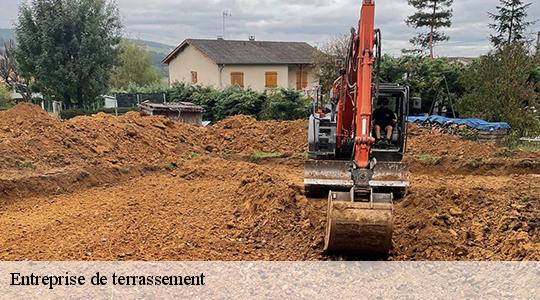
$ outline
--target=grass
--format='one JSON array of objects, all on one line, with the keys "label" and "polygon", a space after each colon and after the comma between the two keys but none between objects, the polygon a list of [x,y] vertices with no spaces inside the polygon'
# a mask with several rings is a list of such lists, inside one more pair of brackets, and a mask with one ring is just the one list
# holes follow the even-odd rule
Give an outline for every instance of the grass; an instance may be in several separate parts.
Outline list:
[{"label": "grass", "polygon": [[524,152],[540,152],[540,143],[525,142],[521,142],[517,147],[518,150]]},{"label": "grass", "polygon": [[201,156],[200,155],[198,152],[196,152],[193,151],[188,153],[185,156],[186,160],[190,160],[194,159]]},{"label": "grass", "polygon": [[32,161],[17,161],[16,164],[19,169],[32,169],[34,168],[33,163]]},{"label": "grass", "polygon": [[233,154],[234,154],[232,151],[228,150],[224,150],[221,154],[222,158],[226,160],[229,160],[233,158]]},{"label": "grass", "polygon": [[420,161],[436,163],[439,162],[442,158],[439,156],[434,155],[429,153],[418,153],[413,156],[416,160]]},{"label": "grass", "polygon": [[175,163],[171,163],[164,166],[165,170],[170,171],[172,171],[178,168],[178,165]]},{"label": "grass", "polygon": [[276,153],[271,153],[260,151],[256,151],[250,156],[250,160],[253,162],[258,162],[265,159],[274,158],[278,158],[283,157],[283,154],[282,153],[274,152]]},{"label": "grass", "polygon": [[496,154],[496,156],[510,158],[508,157],[512,157],[516,152],[516,149],[511,149],[507,147],[502,147]]},{"label": "grass", "polygon": [[478,141],[479,139],[479,134],[467,128],[463,128],[458,130],[459,135],[465,140],[474,141]]},{"label": "grass", "polygon": [[509,134],[505,139],[503,143],[505,147],[511,150],[515,150],[525,152],[540,152],[540,143],[536,142],[534,142],[524,141],[520,139],[521,137],[516,134]]},{"label": "grass", "polygon": [[296,153],[292,156],[295,158],[299,158],[305,160],[309,159],[308,158],[308,153],[306,152],[302,152],[304,153]]}]

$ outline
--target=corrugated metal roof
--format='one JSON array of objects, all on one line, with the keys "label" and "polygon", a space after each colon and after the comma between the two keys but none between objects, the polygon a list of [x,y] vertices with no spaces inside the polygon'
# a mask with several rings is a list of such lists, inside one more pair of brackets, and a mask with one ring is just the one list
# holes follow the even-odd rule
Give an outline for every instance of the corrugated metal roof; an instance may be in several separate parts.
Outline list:
[{"label": "corrugated metal roof", "polygon": [[138,106],[142,107],[140,109],[159,110],[184,111],[185,112],[198,112],[202,113],[206,111],[203,107],[195,105],[195,104],[187,102],[170,102],[165,104],[146,102],[144,102]]},{"label": "corrugated metal roof", "polygon": [[187,39],[167,56],[162,62],[167,64],[176,57],[179,52],[189,44],[202,52],[217,64],[238,64],[242,65],[261,64],[313,64],[315,48],[304,42],[283,42],[261,41],[251,41],[221,40]]}]

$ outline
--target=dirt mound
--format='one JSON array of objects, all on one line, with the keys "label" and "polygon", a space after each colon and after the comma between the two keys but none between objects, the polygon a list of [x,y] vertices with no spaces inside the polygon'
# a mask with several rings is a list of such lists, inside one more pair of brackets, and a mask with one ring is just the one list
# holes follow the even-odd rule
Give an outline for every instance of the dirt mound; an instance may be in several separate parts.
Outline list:
[{"label": "dirt mound", "polygon": [[[26,104],[21,104],[0,114],[0,171],[0,186],[6,196],[11,193],[17,196],[25,195],[25,191],[39,190],[44,186],[40,176],[47,174],[62,174],[55,177],[60,179],[51,182],[51,186],[47,190],[66,190],[66,178],[79,178],[71,174],[90,173],[80,180],[74,180],[70,185],[89,186],[83,181],[92,178],[91,183],[105,183],[115,178],[110,173],[121,173],[119,177],[125,178],[127,173],[132,176],[136,170],[149,170],[160,171],[183,160],[203,155],[213,155],[223,157],[249,157],[258,152],[266,152],[274,154],[303,153],[305,149],[306,124],[304,121],[280,122],[275,121],[259,122],[253,118],[244,116],[231,117],[207,128],[172,121],[163,117],[148,117],[132,112],[120,117],[116,117],[102,113],[92,116],[79,117],[66,121],[51,116],[37,106]],[[36,187],[28,186],[30,182],[35,182]],[[16,187],[24,182],[25,188]]]},{"label": "dirt mound", "polygon": [[457,136],[449,135],[434,129],[419,127],[413,123],[409,127],[408,152],[412,156],[426,154],[434,156],[451,156],[458,159],[480,159],[488,157],[494,157],[500,147],[492,143],[480,143],[478,142],[465,140]]},{"label": "dirt mound", "polygon": [[320,245],[323,222],[318,210],[309,203],[295,183],[279,177],[273,168],[242,162],[237,163],[209,157],[199,157],[185,162],[177,169],[165,174],[138,179],[106,188],[97,188],[72,194],[46,198],[38,198],[17,202],[4,208],[0,217],[0,226],[4,229],[0,234],[0,259],[12,260],[30,257],[35,260],[264,260],[305,260],[320,259]]},{"label": "dirt mound", "polygon": [[120,117],[116,117],[101,113],[90,117],[78,117],[68,121],[62,121],[49,115],[35,105],[21,104],[0,114],[0,137],[3,142],[0,146],[0,169],[45,171],[54,168],[73,166],[101,165],[105,166],[118,165],[122,166],[137,164],[159,164],[174,162],[191,153],[229,152],[234,153],[252,154],[256,151],[287,153],[305,152],[305,122],[278,122],[274,121],[258,122],[253,118],[241,116],[229,118],[209,128],[204,128],[187,124],[177,123],[162,117],[148,117],[132,112]]},{"label": "dirt mound", "polygon": [[209,129],[215,133],[203,141],[211,149],[219,151],[232,151],[237,153],[252,154],[256,151],[260,151],[268,153],[304,153],[307,149],[307,122],[302,120],[298,121],[264,121],[260,122],[251,117],[245,116],[234,116],[226,119],[214,125]]},{"label": "dirt mound", "polygon": [[448,177],[418,176],[413,180],[409,195],[396,206],[396,221],[395,248],[393,259],[401,260],[540,260],[540,227],[538,220],[540,209],[540,186],[530,186],[531,182],[538,181],[537,175],[521,175],[511,177],[489,176],[454,176]]},{"label": "dirt mound", "polygon": [[81,167],[99,165],[103,166],[141,164],[151,164],[172,159],[194,147],[199,127],[182,124],[177,124],[162,117],[142,117],[136,112],[117,118],[102,113],[92,117],[80,117],[67,121],[61,121],[49,115],[35,106],[23,104],[1,114],[0,137],[3,142],[0,146],[0,168],[7,169],[49,170],[49,169],[76,165]]},{"label": "dirt mound", "polygon": [[419,127],[412,123],[409,128],[409,136],[406,160],[415,174],[427,174],[440,173],[490,175],[523,174],[540,174],[540,152],[531,152],[507,149],[492,142],[482,142],[466,140],[460,137],[446,134],[435,129]]}]

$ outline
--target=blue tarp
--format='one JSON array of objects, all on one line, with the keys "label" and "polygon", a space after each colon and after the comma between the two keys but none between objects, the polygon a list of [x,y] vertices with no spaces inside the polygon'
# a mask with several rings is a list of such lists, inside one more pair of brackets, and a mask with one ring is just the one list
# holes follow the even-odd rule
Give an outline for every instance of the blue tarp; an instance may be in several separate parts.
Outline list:
[{"label": "blue tarp", "polygon": [[465,125],[469,127],[483,131],[493,131],[501,129],[511,129],[511,127],[508,123],[500,122],[495,123],[486,121],[479,119],[454,119],[440,116],[420,117],[413,117],[408,117],[408,122],[424,122],[428,121],[434,123],[438,123],[442,125],[449,124],[454,124]]}]

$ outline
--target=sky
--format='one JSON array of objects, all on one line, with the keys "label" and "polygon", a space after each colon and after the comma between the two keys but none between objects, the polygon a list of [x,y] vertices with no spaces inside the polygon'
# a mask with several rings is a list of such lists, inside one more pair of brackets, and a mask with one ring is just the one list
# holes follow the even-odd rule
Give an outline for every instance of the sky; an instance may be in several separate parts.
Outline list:
[{"label": "sky", "polygon": [[[336,36],[349,33],[352,26],[357,26],[362,0],[129,0],[117,0],[124,26],[124,33],[128,37],[160,42],[174,46],[180,43],[186,38],[215,38],[223,34],[223,11],[229,11],[231,16],[226,18],[225,39],[247,40],[252,35],[258,40],[293,41],[304,41],[316,46]],[[488,52],[490,48],[488,39],[490,33],[488,11],[494,12],[499,0],[455,0],[453,26],[445,30],[452,40],[436,46],[435,51],[436,56],[476,56]],[[412,48],[408,41],[415,34],[416,30],[407,26],[404,21],[414,10],[408,6],[406,0],[376,0],[376,27],[381,29],[383,34],[383,52],[398,55],[403,48]],[[0,28],[10,28],[16,22],[20,0],[0,0]],[[529,21],[540,20],[540,4],[535,0],[528,0],[533,3],[529,10]],[[535,39],[540,28],[540,21],[529,28],[530,37]]]}]

